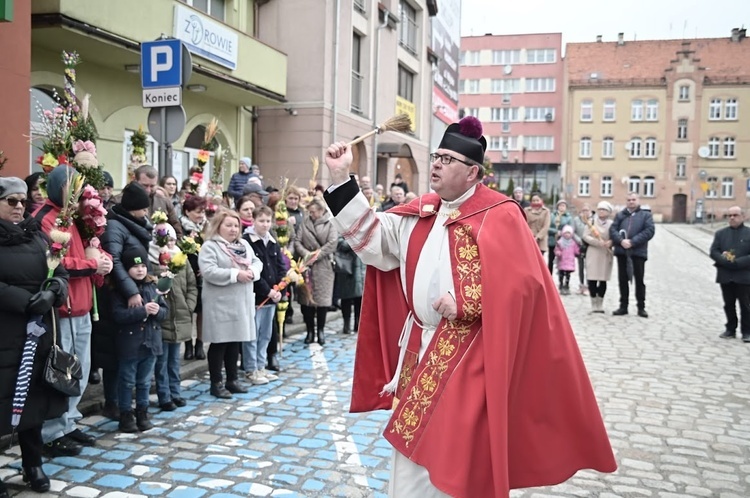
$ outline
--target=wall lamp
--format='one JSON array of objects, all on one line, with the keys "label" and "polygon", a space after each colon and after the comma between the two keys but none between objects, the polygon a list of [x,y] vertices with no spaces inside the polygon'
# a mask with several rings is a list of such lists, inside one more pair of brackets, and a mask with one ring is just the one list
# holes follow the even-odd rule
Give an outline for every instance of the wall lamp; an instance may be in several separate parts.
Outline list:
[{"label": "wall lamp", "polygon": [[189,91],[194,92],[205,92],[208,88],[204,85],[200,84],[190,84],[192,85],[187,85],[186,89]]},{"label": "wall lamp", "polygon": [[138,64],[127,64],[124,67],[125,72],[138,73],[140,72],[140,65]]},{"label": "wall lamp", "polygon": [[290,115],[293,116],[297,116],[298,114],[297,110],[290,107],[286,108],[285,107],[285,111]]}]

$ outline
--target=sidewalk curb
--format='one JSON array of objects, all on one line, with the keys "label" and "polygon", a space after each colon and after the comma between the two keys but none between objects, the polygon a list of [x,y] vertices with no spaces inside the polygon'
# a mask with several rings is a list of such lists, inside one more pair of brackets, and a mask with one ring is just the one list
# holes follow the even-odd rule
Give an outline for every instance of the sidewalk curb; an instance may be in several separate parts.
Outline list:
[{"label": "sidewalk curb", "polygon": [[[662,228],[674,236],[696,249],[710,258],[710,254],[708,249],[702,246],[696,244],[687,238],[686,238],[672,230],[671,230],[665,225],[663,225]],[[714,233],[702,228],[697,228],[700,230],[713,235]]]}]

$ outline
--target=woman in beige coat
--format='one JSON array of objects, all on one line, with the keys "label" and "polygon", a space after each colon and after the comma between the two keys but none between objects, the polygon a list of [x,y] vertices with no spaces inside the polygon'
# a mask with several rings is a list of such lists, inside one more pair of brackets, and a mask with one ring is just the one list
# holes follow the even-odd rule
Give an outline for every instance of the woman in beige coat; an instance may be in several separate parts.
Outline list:
[{"label": "woman in beige coat", "polygon": [[592,313],[604,313],[603,304],[603,299],[606,292],[607,282],[611,276],[613,261],[612,243],[610,239],[609,230],[613,221],[610,218],[613,208],[607,201],[601,201],[597,206],[597,214],[589,223],[584,231],[583,240],[589,245],[585,261],[588,280],[588,285],[592,306]]},{"label": "woman in beige coat", "polygon": [[531,197],[531,202],[529,206],[524,209],[526,214],[528,225],[533,234],[541,252],[544,254],[548,249],[548,231],[550,223],[550,210],[544,206],[540,193],[533,193]]}]

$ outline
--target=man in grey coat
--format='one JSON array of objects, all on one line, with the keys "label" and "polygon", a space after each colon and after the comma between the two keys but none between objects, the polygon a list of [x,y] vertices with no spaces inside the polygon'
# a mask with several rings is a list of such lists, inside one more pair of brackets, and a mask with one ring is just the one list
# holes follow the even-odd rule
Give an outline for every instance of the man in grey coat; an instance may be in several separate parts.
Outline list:
[{"label": "man in grey coat", "polygon": [[743,342],[750,343],[750,228],[744,225],[744,214],[739,205],[729,208],[727,215],[729,226],[717,231],[710,249],[710,257],[714,260],[717,271],[716,282],[720,284],[724,305],[724,309],[727,319],[725,330],[719,337],[723,338],[735,338],[738,321],[735,302],[739,301],[740,313],[740,325]]},{"label": "man in grey coat", "polygon": [[647,319],[648,315],[645,309],[645,300],[646,290],[644,282],[645,265],[648,255],[648,241],[653,238],[655,231],[652,214],[649,210],[642,209],[639,203],[639,194],[631,191],[626,198],[626,208],[617,214],[610,228],[610,237],[613,242],[614,251],[618,264],[618,278],[620,294],[620,306],[612,315],[628,315],[629,293],[629,282],[632,277],[635,281],[635,292],[639,316]]}]

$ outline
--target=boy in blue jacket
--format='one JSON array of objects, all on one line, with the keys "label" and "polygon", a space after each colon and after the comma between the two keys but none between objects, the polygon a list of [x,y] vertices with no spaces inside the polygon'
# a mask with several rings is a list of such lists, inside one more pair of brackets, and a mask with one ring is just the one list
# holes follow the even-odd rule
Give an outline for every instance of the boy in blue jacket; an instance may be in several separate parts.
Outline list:
[{"label": "boy in blue jacket", "polygon": [[[127,249],[122,255],[121,260],[129,276],[135,281],[144,304],[140,306],[129,308],[127,298],[118,294],[113,301],[113,320],[119,326],[116,343],[119,363],[118,378],[118,401],[120,413],[119,430],[128,433],[150,430],[154,425],[148,420],[149,391],[157,356],[162,354],[162,333],[160,324],[166,317],[168,313],[167,305],[157,290],[155,277],[148,275],[148,256],[145,248]],[[136,387],[136,409],[134,414],[132,406],[133,388]]]}]

